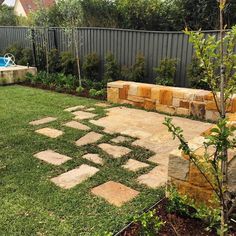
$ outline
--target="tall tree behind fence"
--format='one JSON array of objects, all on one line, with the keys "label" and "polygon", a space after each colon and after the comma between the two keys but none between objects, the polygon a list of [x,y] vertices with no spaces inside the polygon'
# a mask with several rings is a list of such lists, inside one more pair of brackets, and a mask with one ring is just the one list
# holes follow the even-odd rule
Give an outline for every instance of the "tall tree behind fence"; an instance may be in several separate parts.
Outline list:
[{"label": "tall tree behind fence", "polygon": [[[121,66],[125,65],[129,66],[135,63],[135,57],[139,52],[145,56],[148,75],[146,82],[153,82],[154,73],[152,68],[159,65],[161,60],[167,58],[175,58],[178,60],[178,64],[175,82],[177,86],[188,86],[188,82],[186,76],[187,68],[191,61],[193,54],[193,47],[188,41],[188,36],[181,32],[142,31],[118,29],[96,28],[76,28],[77,32],[78,42],[80,42],[80,56],[82,63],[85,56],[90,53],[95,52],[99,55],[103,66],[104,64],[105,56],[109,51],[113,54]],[[35,28],[35,35],[36,47],[42,46],[43,42],[43,35],[48,33],[49,45],[48,44],[49,49],[56,48],[60,51],[72,51],[74,54],[74,48],[71,42],[70,34],[63,28],[49,28],[46,30],[42,30],[42,28]],[[32,48],[31,29],[26,27],[0,27],[0,51],[4,51],[9,46],[16,43],[24,47],[28,47]],[[215,34],[219,38],[219,31],[205,31],[206,34]]]}]

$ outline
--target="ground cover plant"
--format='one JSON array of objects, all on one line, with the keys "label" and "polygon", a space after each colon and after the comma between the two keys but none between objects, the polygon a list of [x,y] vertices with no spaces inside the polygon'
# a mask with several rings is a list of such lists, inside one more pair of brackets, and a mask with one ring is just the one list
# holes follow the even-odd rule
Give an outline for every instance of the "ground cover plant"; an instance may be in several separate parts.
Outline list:
[{"label": "ground cover plant", "polygon": [[[163,197],[163,191],[145,188],[135,182],[138,173],[133,173],[123,170],[120,166],[130,155],[134,158],[145,161],[152,153],[142,148],[131,146],[129,142],[123,144],[133,151],[121,160],[112,160],[95,145],[89,145],[79,148],[74,145],[74,141],[84,135],[85,131],[74,130],[63,126],[64,122],[72,120],[71,114],[63,111],[64,108],[77,105],[83,105],[89,107],[95,107],[96,100],[82,98],[33,88],[18,86],[0,87],[1,98],[0,103],[0,118],[0,194],[1,198],[0,211],[0,235],[104,235],[104,232],[116,232],[122,227],[137,213],[148,207]],[[106,162],[103,168],[99,166],[100,171],[87,182],[81,184],[69,190],[63,190],[51,183],[49,179],[76,167],[83,163],[92,164],[80,157],[88,151],[94,153],[100,153]],[[140,195],[131,202],[126,204],[120,208],[114,207],[103,200],[92,195],[89,189],[111,179],[115,181],[119,181],[140,191]],[[58,117],[58,120],[49,125],[64,131],[64,135],[56,139],[51,139],[34,133],[36,127],[30,126],[28,122],[46,116]],[[46,149],[52,149],[73,158],[69,161],[58,167],[46,164],[34,158],[33,154]],[[93,131],[104,134],[103,141],[108,142],[115,136],[104,133],[102,129],[84,120],[83,123],[91,127]],[[100,117],[105,115],[104,108],[96,107],[94,112]]]}]

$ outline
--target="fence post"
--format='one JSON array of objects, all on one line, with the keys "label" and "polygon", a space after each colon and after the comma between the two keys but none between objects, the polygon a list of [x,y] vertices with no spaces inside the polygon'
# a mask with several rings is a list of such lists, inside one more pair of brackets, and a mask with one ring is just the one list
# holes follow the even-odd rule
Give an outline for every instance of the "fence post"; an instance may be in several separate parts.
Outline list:
[{"label": "fence post", "polygon": [[31,29],[32,41],[32,46],[33,56],[33,60],[34,66],[38,67],[37,66],[37,58],[36,60],[37,56],[36,52],[35,37],[35,32],[34,28]]}]

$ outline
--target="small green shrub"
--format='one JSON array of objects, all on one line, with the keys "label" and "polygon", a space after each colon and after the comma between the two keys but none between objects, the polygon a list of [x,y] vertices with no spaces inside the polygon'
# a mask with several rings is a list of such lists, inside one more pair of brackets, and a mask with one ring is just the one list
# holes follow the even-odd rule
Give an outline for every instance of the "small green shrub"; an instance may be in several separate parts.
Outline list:
[{"label": "small green shrub", "polygon": [[132,76],[132,68],[130,68],[127,66],[122,66],[121,69],[121,79],[125,81],[132,81],[133,77]]},{"label": "small green shrub", "polygon": [[18,64],[21,65],[26,65],[24,66],[28,65],[32,66],[34,62],[33,61],[33,53],[31,49],[29,48],[24,48],[22,51],[22,55],[20,59],[18,60]]},{"label": "small green shrub", "polygon": [[160,66],[156,68],[154,68],[154,72],[158,73],[157,74],[156,79],[155,77],[156,84],[167,86],[174,86],[174,80],[177,68],[177,59],[164,59],[160,61]]},{"label": "small green shrub", "polygon": [[97,90],[95,89],[90,89],[89,92],[89,96],[93,98],[95,98],[97,93]]},{"label": "small green shrub", "polygon": [[86,57],[82,67],[83,71],[83,75],[86,80],[97,81],[101,80],[100,79],[99,72],[99,67],[100,61],[98,55],[95,53],[90,53],[92,54],[88,54]]},{"label": "small green shrub", "polygon": [[143,55],[141,54],[137,54],[135,61],[135,63],[132,68],[132,81],[139,82],[144,82],[146,76],[145,67],[145,59]]},{"label": "small green shrub", "polygon": [[153,211],[149,211],[140,215],[134,217],[134,222],[136,223],[140,223],[141,225],[141,230],[140,235],[145,236],[153,236],[158,234],[158,233],[165,224],[156,214],[156,212],[154,209]]},{"label": "small green shrub", "polygon": [[193,57],[192,60],[191,64],[188,66],[187,73],[187,78],[190,84],[191,89],[192,88],[199,89],[204,89],[209,90],[209,86],[208,85],[204,80],[204,72],[200,65],[200,64],[199,60],[195,57]]},{"label": "small green shrub", "polygon": [[79,96],[80,95],[84,92],[84,88],[81,86],[80,86],[76,88],[76,92]]},{"label": "small green shrub", "polygon": [[55,73],[59,71],[60,62],[59,59],[59,53],[57,49],[52,49],[49,51],[48,58],[49,72],[51,73]]},{"label": "small green shrub", "polygon": [[120,77],[120,72],[118,64],[113,55],[114,54],[108,53],[106,56],[105,60],[104,73],[104,79],[103,77],[104,83],[106,83],[111,82],[119,79]]},{"label": "small green shrub", "polygon": [[62,73],[67,74],[75,74],[76,72],[75,73],[76,67],[76,59],[72,54],[71,52],[65,51],[67,52],[62,52],[60,55],[60,69]]},{"label": "small green shrub", "polygon": [[37,50],[36,54],[37,56],[36,61],[37,67],[39,71],[43,71],[46,70],[46,55],[45,50],[41,47],[40,46]]}]

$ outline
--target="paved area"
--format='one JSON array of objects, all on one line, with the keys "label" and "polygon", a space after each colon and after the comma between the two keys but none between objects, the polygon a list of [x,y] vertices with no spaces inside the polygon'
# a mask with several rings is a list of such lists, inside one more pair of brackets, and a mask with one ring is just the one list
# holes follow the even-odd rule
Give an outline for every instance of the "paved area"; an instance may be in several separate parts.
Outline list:
[{"label": "paved area", "polygon": [[127,163],[124,165],[122,167],[130,171],[134,171],[134,172],[144,168],[149,167],[149,164],[142,162],[132,159],[129,159]]},{"label": "paved area", "polygon": [[69,121],[71,122],[66,122],[68,123],[64,124],[64,126],[80,130],[85,130],[83,131],[90,130],[90,127],[87,126],[76,121]]},{"label": "paved area", "polygon": [[103,136],[104,135],[95,132],[92,132],[88,133],[84,136],[80,138],[80,139],[76,141],[76,144],[77,146],[81,146],[94,143],[101,139]]},{"label": "paved area", "polygon": [[96,114],[88,112],[82,111],[76,111],[71,114],[75,115],[75,118],[73,119],[80,120],[93,118],[98,115],[96,115]]},{"label": "paved area", "polygon": [[79,106],[75,106],[64,109],[64,111],[71,112],[73,112],[80,109],[84,109],[86,107],[82,105],[77,105]]},{"label": "paved area", "polygon": [[51,138],[56,138],[64,134],[63,133],[63,132],[59,130],[51,128],[44,128],[40,129],[35,131],[35,132]]},{"label": "paved area", "polygon": [[89,154],[85,154],[85,155],[81,157],[92,162],[96,164],[103,165],[104,163],[103,159],[101,157],[100,158],[98,154],[94,154],[88,153]]},{"label": "paved area", "polygon": [[46,117],[44,118],[30,122],[29,124],[34,125],[40,125],[44,124],[57,120],[57,118],[53,117]]},{"label": "paved area", "polygon": [[119,158],[124,156],[125,155],[126,155],[132,151],[130,149],[125,147],[112,145],[104,143],[103,143],[99,145],[98,145],[103,151],[110,155],[114,158]]}]

